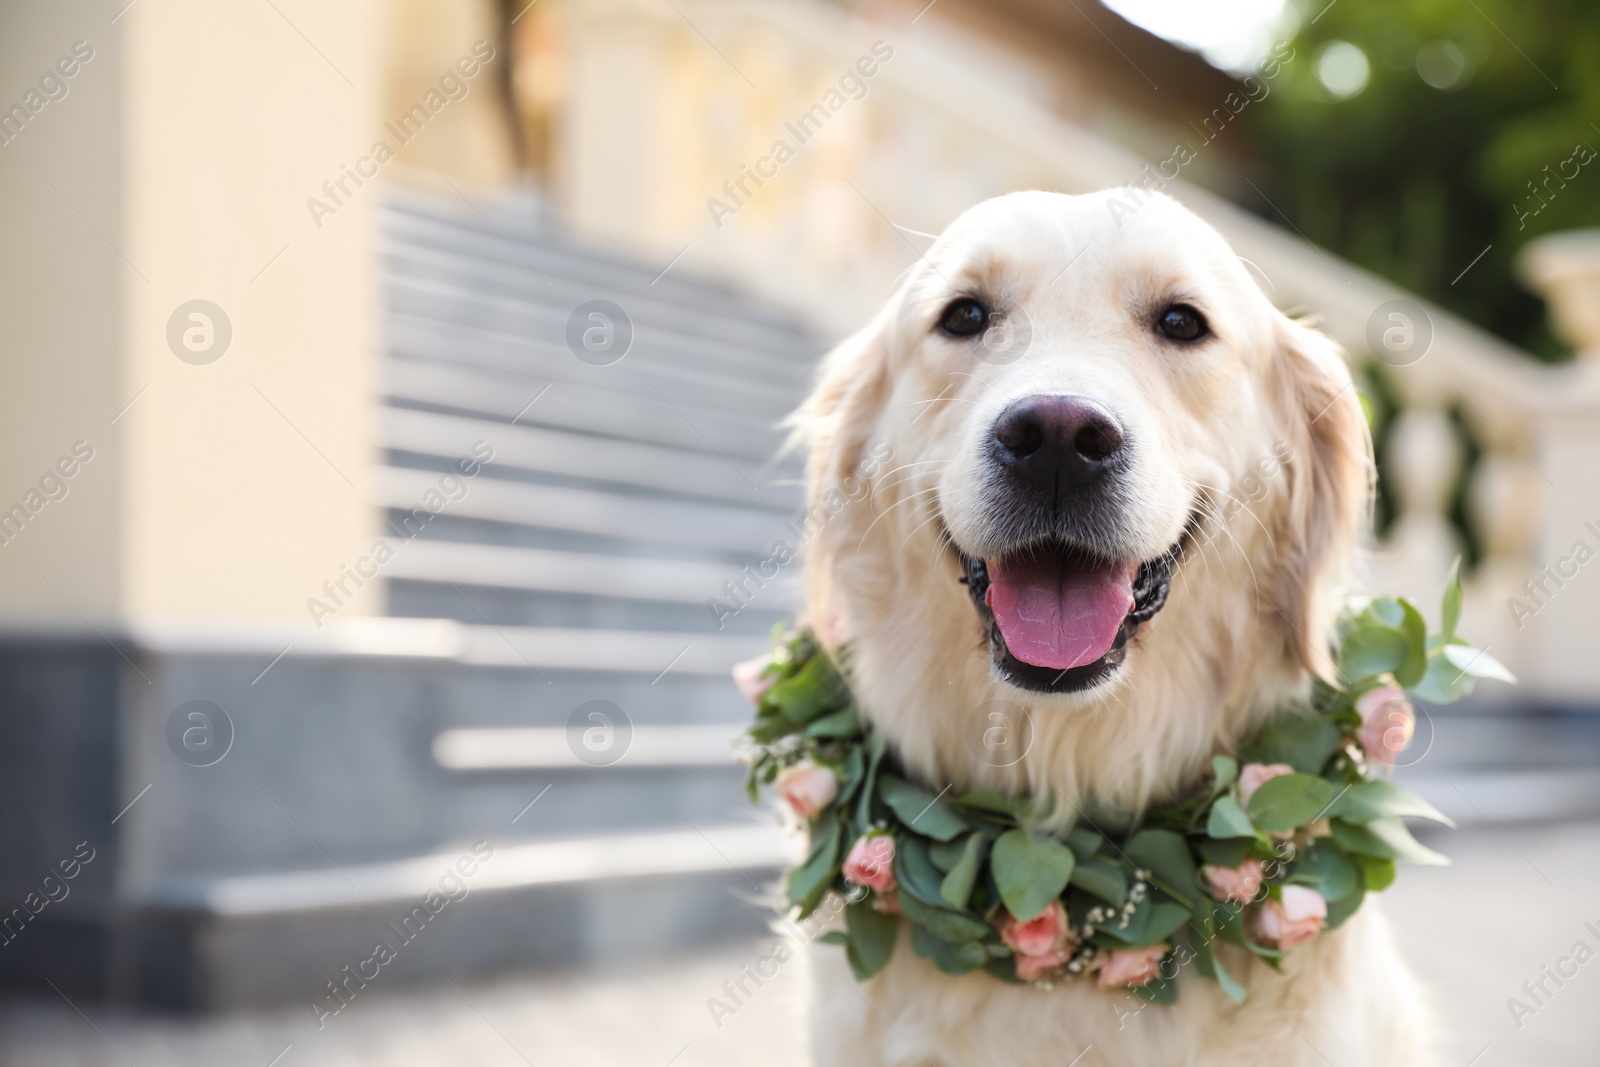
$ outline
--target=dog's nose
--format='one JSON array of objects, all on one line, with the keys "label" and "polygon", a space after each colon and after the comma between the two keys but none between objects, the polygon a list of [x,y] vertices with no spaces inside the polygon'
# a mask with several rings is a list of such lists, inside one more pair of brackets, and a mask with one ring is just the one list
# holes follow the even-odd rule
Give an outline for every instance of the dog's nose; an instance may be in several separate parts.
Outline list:
[{"label": "dog's nose", "polygon": [[1114,416],[1099,404],[1081,395],[1033,395],[1016,401],[1003,411],[994,424],[992,450],[999,463],[1018,477],[1053,491],[1059,488],[1088,485],[1114,466],[1124,445],[1124,432]]}]

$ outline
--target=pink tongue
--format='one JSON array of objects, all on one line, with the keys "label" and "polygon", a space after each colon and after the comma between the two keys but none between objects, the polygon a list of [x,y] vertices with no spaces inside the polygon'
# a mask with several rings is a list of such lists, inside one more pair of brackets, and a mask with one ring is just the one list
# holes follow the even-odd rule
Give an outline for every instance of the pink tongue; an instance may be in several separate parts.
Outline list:
[{"label": "pink tongue", "polygon": [[1132,567],[1123,563],[1087,564],[1050,554],[993,559],[987,562],[990,585],[985,596],[1011,654],[1027,664],[1054,669],[1066,669],[1090,664],[1108,653],[1124,618],[1133,606]]}]

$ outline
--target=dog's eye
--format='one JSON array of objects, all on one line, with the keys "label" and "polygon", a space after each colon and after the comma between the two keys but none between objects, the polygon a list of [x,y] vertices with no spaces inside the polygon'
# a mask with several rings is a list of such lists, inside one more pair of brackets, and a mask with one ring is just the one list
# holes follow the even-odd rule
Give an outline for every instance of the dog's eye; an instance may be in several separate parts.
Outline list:
[{"label": "dog's eye", "polygon": [[953,301],[942,311],[938,324],[939,328],[948,335],[956,337],[972,337],[983,331],[988,320],[988,311],[981,303],[971,298],[960,298]]},{"label": "dog's eye", "polygon": [[1183,304],[1175,304],[1162,311],[1157,320],[1157,328],[1165,336],[1176,341],[1193,341],[1204,337],[1209,331],[1205,318],[1193,307]]}]

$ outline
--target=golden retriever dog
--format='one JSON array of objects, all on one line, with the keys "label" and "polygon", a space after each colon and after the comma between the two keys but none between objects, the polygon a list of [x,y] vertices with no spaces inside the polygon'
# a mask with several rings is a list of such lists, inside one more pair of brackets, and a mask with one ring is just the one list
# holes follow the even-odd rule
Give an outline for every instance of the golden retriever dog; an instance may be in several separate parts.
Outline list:
[{"label": "golden retriever dog", "polygon": [[[851,678],[866,718],[892,742],[908,772],[933,789],[989,789],[1035,801],[1049,830],[1067,829],[1089,802],[1136,813],[1203,781],[1212,754],[1230,752],[1331,665],[1328,648],[1341,584],[1369,508],[1373,472],[1368,429],[1347,368],[1332,341],[1278,312],[1222,237],[1176,201],[1140,189],[1076,196],[1027,191],[984,202],[960,216],[912,268],[879,315],[825,359],[815,390],[793,420],[808,448],[808,502],[849,502],[815,534],[807,561],[807,604],[827,643],[849,640]],[[1209,979],[1180,975],[1178,1003],[1155,1006],[1081,976],[1041,988],[1008,985],[981,973],[951,978],[912,953],[906,932],[887,969],[858,985],[838,948],[815,949],[814,1046],[818,1067],[1118,1064],[1158,1067],[1379,1067],[1423,1060],[1426,1012],[1371,898],[1350,921],[1292,953],[1281,975],[1229,944],[1220,947],[1226,967],[1249,982],[1249,999],[1236,1007]],[[1011,708],[1028,744],[1020,759],[991,759],[977,742],[995,708]],[[868,450],[891,457],[859,492]]]}]

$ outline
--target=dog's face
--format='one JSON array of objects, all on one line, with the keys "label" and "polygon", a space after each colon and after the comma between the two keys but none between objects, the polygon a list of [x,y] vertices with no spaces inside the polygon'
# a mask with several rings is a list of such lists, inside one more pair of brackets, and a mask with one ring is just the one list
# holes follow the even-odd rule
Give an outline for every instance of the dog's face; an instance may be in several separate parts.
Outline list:
[{"label": "dog's face", "polygon": [[[1346,370],[1330,343],[1278,314],[1222,238],[1179,204],[1159,195],[1124,191],[1076,197],[1044,193],[1014,194],[978,205],[956,221],[918,263],[875,322],[832,355],[801,421],[812,439],[811,500],[863,477],[862,456],[888,454],[866,500],[820,528],[813,551],[813,608],[843,611],[849,630],[869,646],[885,622],[951,685],[981,660],[988,693],[1081,706],[1165,669],[1147,632],[1168,599],[1189,601],[1186,624],[1237,626],[1242,604],[1263,630],[1269,655],[1321,666],[1326,620],[1316,594],[1347,549],[1367,488],[1365,426]],[[1219,634],[1193,633],[1190,642],[1226,647]],[[874,652],[857,653],[870,675]]]}]

